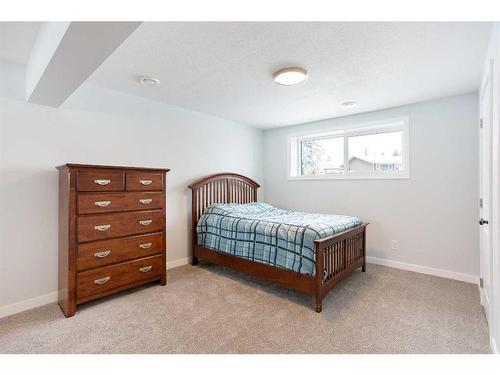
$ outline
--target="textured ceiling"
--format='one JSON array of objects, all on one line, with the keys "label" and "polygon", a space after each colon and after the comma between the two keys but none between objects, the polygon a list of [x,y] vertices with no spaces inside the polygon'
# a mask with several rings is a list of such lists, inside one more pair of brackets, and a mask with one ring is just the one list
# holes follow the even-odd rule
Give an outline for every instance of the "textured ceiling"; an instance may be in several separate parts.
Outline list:
[{"label": "textured ceiling", "polygon": [[41,24],[41,22],[0,22],[0,59],[11,63],[22,64],[26,64],[29,58],[31,50],[35,42],[37,34]]},{"label": "textured ceiling", "polygon": [[[94,72],[88,81],[94,84],[161,101],[235,121],[265,128],[275,127],[369,111],[477,90],[492,23],[385,23],[299,22],[205,23],[145,22]],[[0,59],[21,64],[26,64],[40,26],[39,22],[0,22]],[[300,66],[310,71],[306,84],[290,87],[278,86],[272,79],[273,72],[285,66]],[[142,74],[160,78],[161,84],[155,87],[142,86],[137,80]],[[355,101],[359,104],[352,108],[342,108],[340,102]]]},{"label": "textured ceiling", "polygon": [[[92,83],[161,101],[243,123],[265,128],[287,125],[368,111],[477,90],[491,29],[491,23],[316,23],[304,22],[270,23],[194,23],[145,23],[116,50],[90,78]],[[292,87],[279,86],[273,82],[272,75],[275,70],[292,65],[307,68],[310,74],[307,83]],[[149,75],[160,79],[161,85],[154,87],[141,86],[136,78],[142,75]],[[340,106],[343,101],[357,101],[359,106],[347,109]]]}]

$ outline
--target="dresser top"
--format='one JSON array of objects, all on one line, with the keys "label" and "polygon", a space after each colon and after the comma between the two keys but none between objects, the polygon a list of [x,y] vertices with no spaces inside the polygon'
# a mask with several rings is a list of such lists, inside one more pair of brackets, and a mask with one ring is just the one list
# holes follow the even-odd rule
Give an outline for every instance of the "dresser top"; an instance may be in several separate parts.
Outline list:
[{"label": "dresser top", "polygon": [[82,164],[68,163],[63,165],[57,166],[56,169],[61,170],[72,168],[77,169],[91,168],[94,169],[119,169],[134,170],[157,171],[169,172],[171,170],[167,168],[140,167],[132,166],[116,166],[102,165]]}]

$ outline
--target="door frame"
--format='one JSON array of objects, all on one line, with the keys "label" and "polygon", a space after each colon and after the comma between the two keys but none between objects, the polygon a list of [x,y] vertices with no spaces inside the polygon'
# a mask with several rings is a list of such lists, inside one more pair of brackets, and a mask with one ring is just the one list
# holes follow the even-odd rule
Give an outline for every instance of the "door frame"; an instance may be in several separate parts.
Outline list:
[{"label": "door frame", "polygon": [[[493,212],[495,209],[493,195],[493,175],[494,171],[493,164],[493,87],[494,80],[493,71],[493,59],[489,59],[488,68],[487,73],[482,81],[479,94],[479,115],[481,123],[479,130],[479,198],[482,198],[483,179],[482,172],[482,153],[483,149],[482,134],[485,125],[489,127],[489,139],[487,143],[489,159],[489,180],[487,183],[489,190],[489,197],[487,217],[489,227],[487,240],[489,245],[489,257],[487,265],[488,269],[488,284],[490,288],[488,296],[485,292],[483,286],[485,282],[483,276],[484,267],[483,269],[482,249],[480,248],[479,276],[481,281],[479,285],[480,297],[481,304],[484,308],[490,331],[491,329],[491,315],[493,299],[493,254],[494,250],[493,245]],[[488,114],[482,114],[483,100],[486,96],[489,101]],[[481,247],[481,227],[479,227],[480,245]],[[479,218],[481,218],[481,206],[479,212]],[[483,120],[487,117],[488,121]],[[488,88],[488,92],[484,91]]]}]

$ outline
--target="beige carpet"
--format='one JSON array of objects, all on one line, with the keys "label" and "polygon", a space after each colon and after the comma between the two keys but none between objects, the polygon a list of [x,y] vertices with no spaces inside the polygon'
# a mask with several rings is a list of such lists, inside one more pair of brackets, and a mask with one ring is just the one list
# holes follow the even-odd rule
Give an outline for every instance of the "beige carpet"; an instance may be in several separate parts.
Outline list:
[{"label": "beige carpet", "polygon": [[184,266],[169,272],[169,285],[165,287],[155,284],[83,305],[72,319],[64,318],[57,305],[52,304],[0,320],[0,353],[490,353],[487,326],[476,285],[368,264],[367,273],[357,272],[342,282],[325,298],[322,314],[313,312],[313,298],[212,265],[202,265],[197,267]]}]

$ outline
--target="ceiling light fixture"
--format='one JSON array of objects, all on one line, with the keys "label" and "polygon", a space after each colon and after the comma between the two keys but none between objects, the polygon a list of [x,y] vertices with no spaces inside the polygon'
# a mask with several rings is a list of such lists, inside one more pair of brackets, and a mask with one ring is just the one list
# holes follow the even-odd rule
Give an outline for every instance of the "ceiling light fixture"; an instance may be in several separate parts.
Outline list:
[{"label": "ceiling light fixture", "polygon": [[140,79],[140,83],[144,85],[153,86],[157,85],[161,82],[158,79],[150,77],[141,77]]},{"label": "ceiling light fixture", "polygon": [[358,104],[354,101],[345,101],[347,102],[342,102],[341,105],[343,107],[353,107],[357,105]]},{"label": "ceiling light fixture", "polygon": [[302,83],[306,81],[308,76],[308,72],[305,69],[297,67],[289,67],[278,70],[274,74],[274,81],[281,85],[289,86],[296,85]]}]

